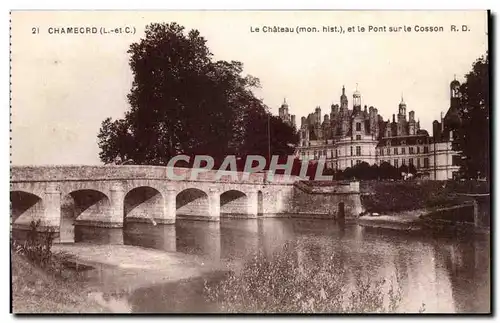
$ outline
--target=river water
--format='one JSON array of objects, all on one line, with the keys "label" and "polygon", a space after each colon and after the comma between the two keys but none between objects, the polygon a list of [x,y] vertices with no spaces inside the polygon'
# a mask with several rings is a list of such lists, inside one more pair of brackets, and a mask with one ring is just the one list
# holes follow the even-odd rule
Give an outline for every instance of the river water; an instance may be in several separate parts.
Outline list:
[{"label": "river water", "polygon": [[[402,292],[400,310],[406,312],[417,312],[422,309],[427,313],[490,312],[490,242],[488,237],[460,236],[438,236],[420,233],[411,234],[350,224],[343,226],[327,220],[311,220],[280,218],[258,219],[222,219],[220,223],[180,220],[174,225],[127,224],[124,229],[106,229],[101,232],[81,230],[76,236],[78,241],[120,243],[170,251],[208,256],[214,261],[244,262],[257,252],[270,256],[280,251],[285,245],[292,246],[293,256],[304,266],[331,261],[331,256],[335,255],[346,272],[372,278],[386,278],[396,284]],[[194,312],[217,311],[216,305],[208,303],[203,296],[203,280],[173,283],[136,290],[127,297],[134,312]],[[395,282],[396,273],[400,279]]]}]

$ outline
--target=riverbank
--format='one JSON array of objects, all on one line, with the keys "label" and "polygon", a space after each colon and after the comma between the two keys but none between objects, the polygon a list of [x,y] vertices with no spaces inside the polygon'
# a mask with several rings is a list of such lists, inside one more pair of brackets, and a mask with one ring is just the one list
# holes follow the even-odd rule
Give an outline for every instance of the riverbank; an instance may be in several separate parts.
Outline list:
[{"label": "riverbank", "polygon": [[433,210],[472,202],[473,198],[467,196],[456,194],[460,192],[480,192],[487,191],[488,187],[486,182],[463,183],[451,181],[399,181],[395,182],[373,181],[361,181],[360,188],[362,194],[361,198],[363,206],[368,212],[376,212],[382,214],[423,209]]},{"label": "riverbank", "polygon": [[76,244],[54,244],[51,250],[55,253],[63,253],[71,257],[71,262],[66,265],[76,269],[75,278],[78,274],[81,279],[62,279],[51,276],[40,268],[36,267],[20,256],[14,255],[13,260],[13,303],[13,312],[18,313],[68,313],[83,312],[87,313],[98,312],[131,312],[132,308],[126,297],[134,290],[149,286],[199,277],[213,273],[227,270],[228,266],[204,257],[124,245],[97,245],[78,243]]},{"label": "riverbank", "polygon": [[365,215],[357,218],[356,223],[362,226],[366,226],[378,228],[383,228],[399,230],[404,230],[408,231],[421,229],[421,225],[422,221],[421,217],[428,213],[428,209],[416,209],[418,210],[413,210],[397,212],[391,212],[386,214],[380,215]]},{"label": "riverbank", "polygon": [[28,313],[79,313],[83,312],[90,313],[100,313],[110,311],[87,296],[87,295],[93,291],[75,276],[64,279],[34,265],[22,256],[13,253],[11,257],[12,299],[12,311],[17,314]]}]

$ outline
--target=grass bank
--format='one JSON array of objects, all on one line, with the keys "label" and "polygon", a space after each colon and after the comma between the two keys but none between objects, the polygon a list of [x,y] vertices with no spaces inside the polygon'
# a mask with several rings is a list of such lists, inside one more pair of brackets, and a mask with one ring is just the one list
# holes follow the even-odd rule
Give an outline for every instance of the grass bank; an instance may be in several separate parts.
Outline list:
[{"label": "grass bank", "polygon": [[465,182],[443,181],[396,181],[392,182],[388,181],[362,181],[360,187],[362,195],[361,199],[364,207],[369,212],[387,213],[421,209],[427,209],[431,210],[463,204],[473,200],[471,197],[461,196],[460,193],[485,193],[489,192],[489,185],[485,182]]},{"label": "grass bank", "polygon": [[12,310],[14,314],[31,313],[97,313],[108,312],[108,310],[89,298],[87,293],[91,292],[81,280],[76,272],[72,273],[67,271],[57,273],[47,269],[43,269],[35,265],[23,256],[13,253],[11,254],[11,273],[12,281],[11,288],[12,296]]}]

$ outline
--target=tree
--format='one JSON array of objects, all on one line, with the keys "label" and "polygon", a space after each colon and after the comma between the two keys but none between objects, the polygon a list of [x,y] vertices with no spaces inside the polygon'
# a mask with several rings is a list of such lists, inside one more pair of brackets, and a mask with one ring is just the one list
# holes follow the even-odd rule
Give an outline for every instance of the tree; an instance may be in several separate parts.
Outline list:
[{"label": "tree", "polygon": [[[267,129],[268,110],[261,100],[256,98],[252,91],[260,86],[258,78],[243,75],[243,64],[235,61],[214,61],[205,40],[196,29],[185,33],[184,27],[175,23],[153,23],[146,26],[145,35],[139,42],[131,44],[128,53],[130,57],[129,62],[134,78],[128,99],[131,109],[125,114],[125,118],[113,121],[109,118],[104,121],[98,135],[98,144],[101,150],[100,159],[107,164],[116,158],[132,160],[135,164],[146,164],[165,165],[174,155],[211,155],[219,164],[226,155],[260,154],[264,147],[268,147],[267,140],[253,136],[253,132]],[[284,152],[283,146],[296,140],[293,136],[295,131],[289,126],[290,130],[280,132],[271,143],[275,151]],[[270,126],[289,127],[286,125],[278,125],[274,120]],[[291,136],[285,138],[281,133]]]},{"label": "tree", "polygon": [[460,87],[461,99],[460,109],[461,125],[456,131],[456,136],[454,144],[456,149],[462,152],[463,159],[462,160],[461,171],[468,177],[476,178],[479,176],[489,178],[490,159],[489,136],[490,121],[489,84],[489,64],[488,53],[475,61],[470,72],[465,76],[466,80]]},{"label": "tree", "polygon": [[390,163],[386,162],[382,162],[379,168],[380,179],[399,179],[401,178],[401,174],[399,171],[399,169],[393,166]]},{"label": "tree", "polygon": [[[256,115],[248,119],[245,128],[252,131],[247,131],[242,140],[239,150],[239,154],[243,156],[250,155],[257,155],[264,156],[268,159],[269,151],[271,156],[275,155],[284,157],[293,154],[296,145],[299,139],[298,134],[294,128],[285,123],[278,117],[269,115],[267,112],[263,114]],[[285,163],[287,158],[280,159],[280,163]]]},{"label": "tree", "polygon": [[102,123],[100,133],[98,134],[99,144],[101,151],[99,154],[100,160],[107,164],[115,162],[117,158],[122,161],[126,161],[134,156],[135,146],[135,142],[126,119],[122,119],[112,122],[111,118],[106,118]]}]

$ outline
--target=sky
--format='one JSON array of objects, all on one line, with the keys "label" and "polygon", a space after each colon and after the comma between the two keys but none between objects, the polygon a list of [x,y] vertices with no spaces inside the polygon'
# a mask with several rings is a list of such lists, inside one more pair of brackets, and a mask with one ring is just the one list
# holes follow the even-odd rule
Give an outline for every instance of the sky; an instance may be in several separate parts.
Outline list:
[{"label": "sky", "polygon": [[[102,121],[108,117],[121,118],[129,108],[126,96],[130,90],[133,76],[128,63],[128,47],[143,36],[144,27],[151,22],[176,22],[189,29],[198,29],[216,59],[241,61],[244,65],[244,72],[260,79],[262,87],[255,92],[276,115],[284,97],[289,105],[289,113],[297,115],[297,122],[320,105],[323,115],[329,113],[331,104],[340,102],[341,88],[345,85],[350,109],[356,84],[361,93],[362,105],[375,106],[386,121],[396,112],[402,95],[409,111],[413,110],[423,129],[432,132],[432,121],[449,108],[449,84],[455,76],[461,82],[476,59],[487,52],[487,13],[482,11],[182,11],[23,11],[14,11],[11,16],[11,127],[12,165],[82,164],[100,165],[97,135]],[[125,28],[135,29],[135,34],[50,34],[48,29],[68,27]],[[320,32],[288,33],[266,33],[261,30],[265,27],[316,27]],[[414,32],[415,26],[443,26],[444,32]],[[341,26],[346,33],[321,32],[324,26]],[[411,26],[412,32],[389,32],[389,27]],[[369,26],[386,27],[386,32],[368,32]],[[450,25],[467,26],[467,31],[452,32]],[[366,32],[359,32],[357,27],[366,27]],[[350,27],[357,32],[347,32]]]}]

